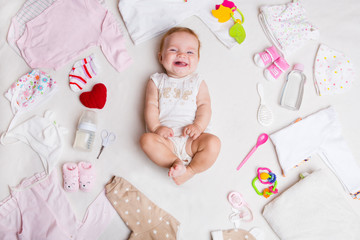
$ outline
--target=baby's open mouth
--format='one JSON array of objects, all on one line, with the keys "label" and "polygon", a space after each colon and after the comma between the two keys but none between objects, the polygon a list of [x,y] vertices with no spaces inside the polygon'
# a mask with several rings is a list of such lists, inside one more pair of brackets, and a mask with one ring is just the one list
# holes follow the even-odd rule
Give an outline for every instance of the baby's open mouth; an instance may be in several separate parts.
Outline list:
[{"label": "baby's open mouth", "polygon": [[189,64],[188,63],[180,61],[176,61],[175,60],[174,65],[181,67],[185,67]]}]

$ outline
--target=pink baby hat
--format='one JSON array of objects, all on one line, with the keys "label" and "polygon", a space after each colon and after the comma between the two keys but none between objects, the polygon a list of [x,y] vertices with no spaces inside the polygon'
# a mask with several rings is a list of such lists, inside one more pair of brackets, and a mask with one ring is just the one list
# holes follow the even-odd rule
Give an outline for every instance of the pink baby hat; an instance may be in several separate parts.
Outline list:
[{"label": "pink baby hat", "polygon": [[349,58],[348,58],[342,53],[332,49],[325,45],[321,44],[318,50],[317,55],[315,59],[314,70],[314,77],[315,87],[317,91],[318,95],[322,96],[326,95],[330,95],[338,93],[343,93],[350,89],[355,79],[355,73],[353,65]]},{"label": "pink baby hat", "polygon": [[90,191],[95,183],[96,176],[96,172],[93,166],[90,162],[82,161],[78,163],[79,179],[79,186],[80,190],[87,192]]}]

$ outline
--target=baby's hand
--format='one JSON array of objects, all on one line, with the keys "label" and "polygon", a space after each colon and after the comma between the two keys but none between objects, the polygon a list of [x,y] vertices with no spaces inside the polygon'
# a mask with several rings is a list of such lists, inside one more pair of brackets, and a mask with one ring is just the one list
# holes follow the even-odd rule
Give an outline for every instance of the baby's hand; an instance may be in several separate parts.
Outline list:
[{"label": "baby's hand", "polygon": [[183,136],[189,135],[189,137],[190,137],[194,140],[198,138],[202,132],[200,128],[197,124],[189,124],[191,125],[187,125],[183,130]]},{"label": "baby's hand", "polygon": [[175,134],[174,133],[172,129],[165,126],[161,126],[157,128],[154,133],[155,133],[165,138],[171,137]]}]

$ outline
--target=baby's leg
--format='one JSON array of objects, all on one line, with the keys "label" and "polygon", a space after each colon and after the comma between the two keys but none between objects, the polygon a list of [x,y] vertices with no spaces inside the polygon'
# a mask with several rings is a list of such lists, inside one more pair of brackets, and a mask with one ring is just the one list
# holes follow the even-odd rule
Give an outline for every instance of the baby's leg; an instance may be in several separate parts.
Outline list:
[{"label": "baby's leg", "polygon": [[140,140],[140,144],[143,150],[148,157],[152,161],[159,166],[169,168],[169,177],[176,177],[184,174],[186,170],[184,165],[182,161],[175,155],[173,151],[174,147],[172,141],[161,136],[157,134],[151,133],[145,133]]},{"label": "baby's leg", "polygon": [[191,150],[193,154],[192,160],[186,168],[186,172],[180,176],[173,178],[176,184],[181,185],[192,177],[196,174],[202,172],[206,170],[212,166],[216,160],[220,151],[221,142],[220,142],[219,138],[214,135],[206,133],[202,133],[196,140],[192,141],[191,146]]}]

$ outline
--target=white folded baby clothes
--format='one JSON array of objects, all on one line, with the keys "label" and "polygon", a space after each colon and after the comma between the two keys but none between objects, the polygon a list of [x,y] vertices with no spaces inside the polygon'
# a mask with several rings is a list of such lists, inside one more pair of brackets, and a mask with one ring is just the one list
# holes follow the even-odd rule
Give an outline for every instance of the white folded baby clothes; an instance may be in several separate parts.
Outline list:
[{"label": "white folded baby clothes", "polygon": [[317,40],[319,37],[319,31],[314,25],[309,22],[306,16],[306,11],[300,1],[294,0],[295,1],[282,5],[263,6],[260,8],[259,21],[265,33],[271,42],[286,56],[294,52],[304,45],[307,40]]},{"label": "white folded baby clothes", "polygon": [[176,0],[135,0],[119,0],[118,7],[130,36],[134,43],[138,44],[162,34],[171,28],[181,23],[186,19],[193,16],[196,16],[201,19],[223,44],[230,48],[238,44],[233,37],[229,36],[229,29],[233,24],[230,20],[226,23],[217,22],[219,21],[211,14],[211,10],[215,9],[216,4],[220,4],[218,0],[196,0],[192,1]]},{"label": "white folded baby clothes", "polygon": [[[36,115],[23,122],[16,126],[1,134],[0,139],[0,143],[4,145],[12,144],[18,142],[24,143],[30,147],[36,153],[37,153],[43,165],[46,174],[50,174],[57,164],[60,157],[62,153],[63,145],[63,136],[67,131],[64,127],[60,126],[57,122],[53,112],[50,111],[46,111],[43,117]],[[19,146],[20,152],[23,146]]]},{"label": "white folded baby clothes", "polygon": [[342,135],[342,131],[341,126],[334,108],[330,106],[327,108],[311,115],[293,124],[270,135],[270,138],[275,146],[279,162],[285,176],[295,165],[314,154],[317,154],[334,173],[341,182],[348,193],[354,198],[360,198],[360,168],[358,162],[356,161]]},{"label": "white folded baby clothes", "polygon": [[331,95],[337,93],[343,93],[350,89],[355,79],[355,72],[354,67],[352,63],[349,58],[342,53],[332,49],[325,45],[321,44],[318,50],[314,65],[314,81],[316,90],[318,95],[322,96],[327,95]]}]

